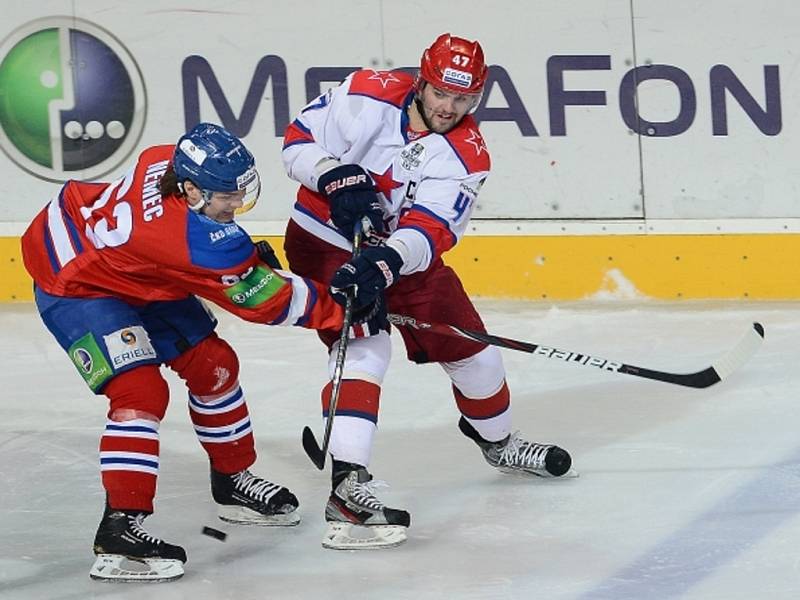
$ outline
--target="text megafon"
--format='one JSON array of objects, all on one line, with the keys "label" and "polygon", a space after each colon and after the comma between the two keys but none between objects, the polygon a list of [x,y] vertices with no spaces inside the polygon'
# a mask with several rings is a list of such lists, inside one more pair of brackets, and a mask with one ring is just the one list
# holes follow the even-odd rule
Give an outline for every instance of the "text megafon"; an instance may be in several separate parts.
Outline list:
[{"label": "text megafon", "polygon": [[[710,90],[711,131],[714,136],[729,136],[728,113],[734,110],[741,111],[762,135],[777,136],[782,130],[782,116],[779,65],[746,66],[748,80],[753,81],[753,70],[758,70],[762,83],[745,85],[732,67],[724,64],[713,64],[702,82],[694,81],[684,69],[671,64],[650,64],[628,68],[616,85],[607,89],[581,89],[576,85],[565,85],[565,74],[570,72],[611,71],[612,55],[554,55],[547,58],[542,86],[546,86],[549,133],[552,137],[567,136],[568,107],[607,106],[609,93],[617,94],[621,122],[629,131],[649,137],[669,137],[683,134],[692,126],[698,111],[697,87],[701,85]],[[285,61],[277,55],[266,55],[259,60],[250,78],[245,98],[237,116],[209,60],[202,56],[190,55],[182,62],[182,84],[185,124],[187,130],[203,120],[216,120],[235,135],[245,137],[251,130],[259,110],[264,110],[264,96],[271,98],[274,135],[281,138],[290,120],[288,74]],[[538,74],[510,72],[500,65],[491,65],[483,97],[474,115],[478,122],[514,123],[522,137],[536,137],[542,135],[534,122],[513,80]],[[639,108],[638,89],[646,81],[657,81],[663,86],[671,86],[678,103],[677,115],[667,121],[650,121]],[[312,66],[304,72],[306,103],[321,94],[323,83],[334,84],[361,67],[354,66]],[[200,114],[200,87],[207,95],[216,114]],[[416,69],[408,67],[400,70],[416,73]]]}]

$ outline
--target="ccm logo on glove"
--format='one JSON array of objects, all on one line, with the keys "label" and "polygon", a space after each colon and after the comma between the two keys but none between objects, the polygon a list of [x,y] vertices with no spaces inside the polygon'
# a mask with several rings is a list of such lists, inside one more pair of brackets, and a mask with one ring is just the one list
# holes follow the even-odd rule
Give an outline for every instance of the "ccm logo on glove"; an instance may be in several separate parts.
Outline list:
[{"label": "ccm logo on glove", "polygon": [[356,175],[340,178],[342,179],[335,180],[327,184],[324,189],[325,193],[329,195],[340,189],[360,184],[366,184],[367,180],[366,175],[360,174],[362,175]]}]

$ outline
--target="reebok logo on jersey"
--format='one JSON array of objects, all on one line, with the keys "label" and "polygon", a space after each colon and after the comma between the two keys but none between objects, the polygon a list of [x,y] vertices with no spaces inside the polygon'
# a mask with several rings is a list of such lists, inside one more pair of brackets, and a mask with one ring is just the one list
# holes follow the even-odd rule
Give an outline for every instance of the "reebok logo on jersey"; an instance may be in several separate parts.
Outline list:
[{"label": "reebok logo on jersey", "polygon": [[325,186],[325,193],[329,195],[337,190],[342,189],[360,184],[367,184],[367,179],[365,174],[361,174],[359,175],[354,175],[335,180],[332,181]]}]

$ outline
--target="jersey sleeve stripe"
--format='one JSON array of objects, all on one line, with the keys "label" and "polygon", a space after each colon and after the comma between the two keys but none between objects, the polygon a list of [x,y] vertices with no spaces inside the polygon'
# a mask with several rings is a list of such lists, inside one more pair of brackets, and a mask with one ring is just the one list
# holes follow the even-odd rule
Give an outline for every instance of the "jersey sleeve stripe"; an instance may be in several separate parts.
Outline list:
[{"label": "jersey sleeve stripe", "polygon": [[56,256],[55,249],[53,245],[53,241],[50,234],[48,221],[49,221],[47,212],[45,213],[43,223],[44,232],[43,239],[50,265],[54,274],[60,273],[61,267]]},{"label": "jersey sleeve stripe", "polygon": [[304,313],[294,324],[298,326],[305,326],[309,321],[318,298],[317,290],[311,281],[305,278],[303,280],[307,287],[309,292]]},{"label": "jersey sleeve stripe", "polygon": [[74,221],[68,213],[63,208],[64,199],[63,196],[63,188],[62,191],[59,195],[59,203],[61,211],[66,223],[72,245],[78,254],[83,253],[84,249],[77,228]]},{"label": "jersey sleeve stripe", "polygon": [[292,290],[291,299],[280,315],[268,324],[275,325],[295,325],[305,315],[308,307],[308,299],[311,292],[310,287],[303,278],[286,271],[279,271],[278,274],[283,278],[291,282]]},{"label": "jersey sleeve stripe", "polygon": [[60,193],[58,197],[54,197],[50,202],[48,206],[48,226],[57,258],[62,268],[75,258],[76,254],[69,236],[60,206]]},{"label": "jersey sleeve stripe", "polygon": [[425,238],[428,243],[431,252],[431,256],[436,256],[437,253],[435,244],[429,232],[422,227],[418,225],[401,225],[396,230],[409,229],[416,231],[421,234]]},{"label": "jersey sleeve stripe", "polygon": [[270,325],[280,325],[284,323],[289,313],[291,306],[290,304],[287,304],[281,312],[276,318],[266,324]]},{"label": "jersey sleeve stripe", "polygon": [[306,127],[297,119],[296,119],[287,127],[284,139],[283,149],[299,144],[313,143],[315,141],[311,130]]},{"label": "jersey sleeve stripe", "polygon": [[427,217],[437,222],[449,235],[452,239],[452,245],[456,244],[458,240],[455,234],[451,231],[449,222],[432,211],[422,206],[415,205],[410,208],[409,213],[413,213],[418,212],[422,214],[422,216]]}]

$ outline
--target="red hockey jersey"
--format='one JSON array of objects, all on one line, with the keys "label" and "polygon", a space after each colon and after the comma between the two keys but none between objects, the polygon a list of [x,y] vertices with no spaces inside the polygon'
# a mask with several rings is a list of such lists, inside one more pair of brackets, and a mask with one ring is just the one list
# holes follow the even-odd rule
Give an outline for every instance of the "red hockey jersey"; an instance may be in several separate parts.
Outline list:
[{"label": "red hockey jersey", "polygon": [[184,198],[174,195],[162,197],[158,185],[173,156],[174,145],[162,145],[145,149],[129,172],[113,183],[88,183],[69,181],[34,219],[22,238],[22,250],[25,266],[37,285],[48,294],[70,297],[115,297],[135,305],[158,301],[182,299],[192,294],[205,298],[246,320],[270,324],[296,325],[317,329],[337,329],[341,327],[343,310],[332,299],[322,285],[287,272],[273,270],[259,260],[251,237],[236,223],[219,223],[190,210]]}]

